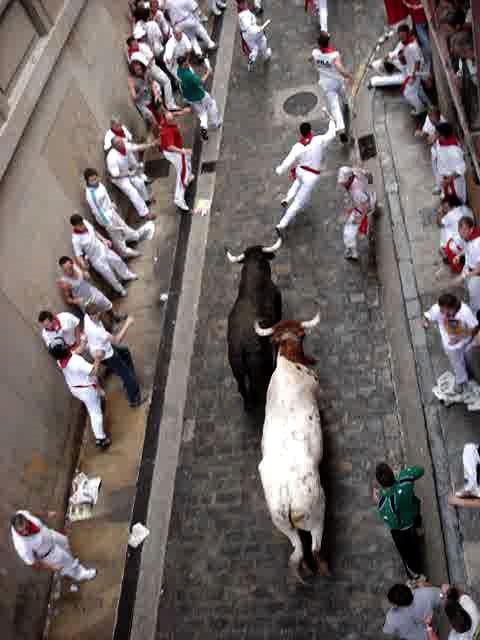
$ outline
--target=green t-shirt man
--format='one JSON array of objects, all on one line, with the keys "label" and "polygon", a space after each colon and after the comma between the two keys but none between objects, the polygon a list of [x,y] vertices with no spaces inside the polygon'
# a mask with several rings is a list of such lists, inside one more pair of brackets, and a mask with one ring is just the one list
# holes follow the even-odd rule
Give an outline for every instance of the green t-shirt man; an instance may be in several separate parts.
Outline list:
[{"label": "green t-shirt man", "polygon": [[179,66],[178,69],[177,74],[181,84],[181,89],[184,99],[191,103],[199,102],[204,98],[206,94],[201,78],[193,72],[191,68],[187,66]]},{"label": "green t-shirt man", "polygon": [[412,466],[401,471],[395,479],[393,486],[388,487],[382,487],[379,492],[378,512],[388,528],[392,530],[405,529],[412,527],[420,514],[420,500],[415,494],[414,482],[424,475],[424,469],[420,466]]}]

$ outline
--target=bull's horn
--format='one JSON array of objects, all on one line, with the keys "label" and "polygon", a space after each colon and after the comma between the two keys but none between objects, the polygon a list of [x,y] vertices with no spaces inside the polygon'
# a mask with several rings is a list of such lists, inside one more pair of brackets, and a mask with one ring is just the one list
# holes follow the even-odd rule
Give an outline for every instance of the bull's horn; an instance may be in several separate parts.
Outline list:
[{"label": "bull's horn", "polygon": [[272,245],[268,247],[262,247],[262,251],[266,253],[274,253],[278,250],[279,250],[282,245],[282,238],[279,236],[276,242]]},{"label": "bull's horn", "polygon": [[260,327],[258,320],[254,322],[254,327],[256,334],[262,337],[267,337],[272,335],[274,330],[273,327],[265,328]]},{"label": "bull's horn", "polygon": [[231,263],[238,263],[242,261],[245,257],[245,253],[241,253],[240,255],[236,256],[230,252],[228,248],[226,246],[225,248],[225,252],[228,258]]},{"label": "bull's horn", "polygon": [[313,328],[319,324],[320,320],[320,313],[316,312],[318,313],[314,316],[314,318],[309,321],[303,321],[301,322],[301,326],[305,329],[309,329]]}]

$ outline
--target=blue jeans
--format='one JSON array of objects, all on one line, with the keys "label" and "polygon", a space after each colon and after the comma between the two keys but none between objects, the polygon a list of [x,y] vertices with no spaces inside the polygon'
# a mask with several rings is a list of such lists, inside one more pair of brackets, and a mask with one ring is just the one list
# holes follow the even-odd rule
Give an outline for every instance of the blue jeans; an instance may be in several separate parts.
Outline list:
[{"label": "blue jeans", "polygon": [[430,64],[432,56],[431,46],[428,33],[428,22],[423,24],[415,24],[415,29],[418,39],[420,45],[427,63]]},{"label": "blue jeans", "polygon": [[134,405],[139,402],[141,395],[138,381],[136,375],[131,354],[128,348],[124,346],[112,346],[114,354],[111,357],[101,361],[109,372],[118,376],[121,378],[130,405]]}]

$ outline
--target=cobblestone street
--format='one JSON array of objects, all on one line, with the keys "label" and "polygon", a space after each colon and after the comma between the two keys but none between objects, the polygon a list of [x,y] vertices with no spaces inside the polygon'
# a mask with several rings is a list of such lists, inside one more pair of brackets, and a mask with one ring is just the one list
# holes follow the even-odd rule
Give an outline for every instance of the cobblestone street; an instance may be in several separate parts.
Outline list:
[{"label": "cobblestone street", "polygon": [[[336,169],[349,161],[348,152],[337,142],[330,148],[326,170],[309,209],[299,215],[272,265],[273,276],[283,292],[284,318],[306,319],[321,311],[321,325],[306,339],[306,352],[317,358],[322,391],[321,407],[325,445],[322,479],[327,493],[327,524],[324,542],[332,577],[315,579],[306,586],[298,585],[288,573],[289,541],[273,529],[258,474],[262,420],[246,416],[226,358],[226,319],[236,296],[241,266],[228,264],[224,251],[225,243],[236,253],[255,243],[271,244],[275,239],[273,228],[281,214],[280,199],[288,187],[287,178],[276,178],[273,170],[296,141],[298,124],[278,115],[286,89],[299,90],[316,83],[316,73],[306,61],[315,42],[315,24],[303,11],[303,2],[276,3],[274,13],[267,1],[265,17],[272,17],[271,41],[274,54],[268,70],[260,62],[253,75],[247,75],[246,64],[237,44],[227,106],[221,160],[217,169],[217,186],[209,237],[183,439],[177,475],[157,633],[158,640],[229,639],[372,639],[382,637],[384,594],[393,581],[405,578],[389,535],[375,513],[371,499],[374,465],[385,457],[393,464],[403,463],[402,435],[398,422],[381,299],[375,268],[369,267],[365,242],[360,265],[344,261],[342,235],[342,195],[336,188]],[[330,23],[336,45],[344,51],[346,64],[355,70],[367,56],[373,40],[382,31],[383,11],[375,2],[353,3],[352,12],[342,12],[331,2]],[[317,129],[326,128],[326,123],[309,116]]]}]

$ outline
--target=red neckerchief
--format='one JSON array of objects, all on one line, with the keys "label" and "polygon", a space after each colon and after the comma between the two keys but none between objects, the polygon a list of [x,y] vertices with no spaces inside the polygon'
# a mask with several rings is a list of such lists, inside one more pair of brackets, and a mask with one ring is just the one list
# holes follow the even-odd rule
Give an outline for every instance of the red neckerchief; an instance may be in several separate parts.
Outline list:
[{"label": "red neckerchief", "polygon": [[40,528],[34,523],[29,520],[27,520],[28,525],[28,529],[26,533],[21,533],[17,531],[15,532],[19,535],[23,537],[26,537],[34,535],[40,532]]},{"label": "red neckerchief", "polygon": [[88,233],[88,229],[82,230],[75,228],[73,228],[73,233],[79,235],[86,233]]},{"label": "red neckerchief", "polygon": [[333,47],[320,47],[320,51],[324,54],[333,53],[336,51]]},{"label": "red neckerchief", "polygon": [[480,237],[480,226],[475,226],[477,227],[474,227],[469,236],[467,241],[469,242],[474,240]]},{"label": "red neckerchief", "polygon": [[310,10],[313,12],[314,7],[313,0],[305,0],[305,2],[304,6],[305,12],[308,12]]},{"label": "red neckerchief", "polygon": [[60,330],[61,328],[61,324],[57,316],[54,316],[53,323],[53,328],[51,329],[46,329],[47,331],[56,332]]},{"label": "red neckerchief", "polygon": [[309,145],[313,138],[313,134],[311,132],[306,136],[300,136],[299,141],[302,145],[307,146]]},{"label": "red neckerchief", "polygon": [[439,138],[438,140],[439,146],[460,146],[459,142],[456,136],[452,135],[447,138]]},{"label": "red neckerchief", "polygon": [[118,149],[117,150],[121,155],[126,156],[127,154],[127,152],[125,144],[122,141],[121,147]]},{"label": "red neckerchief", "polygon": [[67,366],[73,354],[70,352],[68,356],[58,361],[59,364],[61,369],[65,369]]},{"label": "red neckerchief", "polygon": [[133,54],[134,53],[139,52],[139,46],[137,42],[134,42],[136,43],[131,44],[128,49],[128,59],[131,59],[131,57]]},{"label": "red neckerchief", "polygon": [[408,46],[409,44],[416,43],[416,38],[412,33],[408,38],[406,42],[405,44],[404,42],[404,47]]},{"label": "red neckerchief", "polygon": [[117,137],[125,138],[125,133],[122,127],[116,128],[118,127],[111,126],[111,129],[112,131],[115,135]]}]

